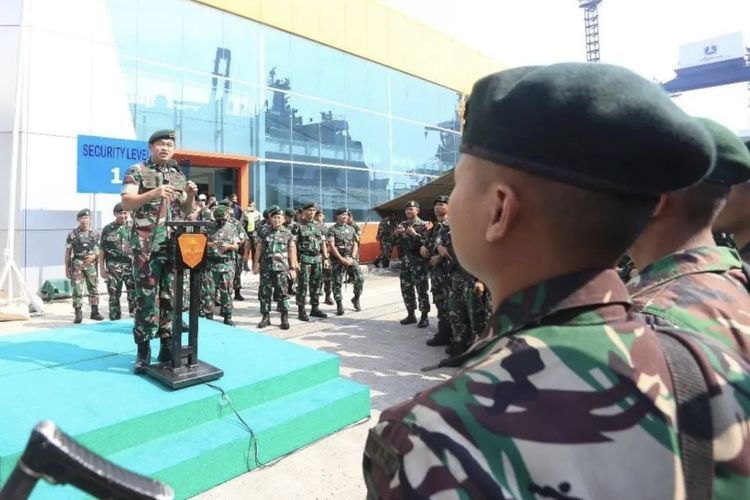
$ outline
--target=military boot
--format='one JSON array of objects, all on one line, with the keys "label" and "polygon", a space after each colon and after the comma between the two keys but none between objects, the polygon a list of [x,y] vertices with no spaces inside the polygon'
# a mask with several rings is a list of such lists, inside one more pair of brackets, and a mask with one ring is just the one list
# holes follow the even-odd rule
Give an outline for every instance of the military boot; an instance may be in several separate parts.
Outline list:
[{"label": "military boot", "polygon": [[99,312],[98,307],[98,305],[92,305],[91,307],[91,311],[90,318],[94,320],[100,321],[104,319]]},{"label": "military boot", "polygon": [[145,372],[145,368],[150,364],[151,353],[150,342],[148,341],[145,341],[137,343],[137,351],[136,360],[134,364],[134,374],[141,374]]},{"label": "military boot", "polygon": [[333,305],[334,303],[331,296],[331,292],[329,291],[325,293],[325,297],[324,302],[326,305]]},{"label": "military boot", "polygon": [[121,312],[114,312],[110,310],[109,315],[109,320],[117,320],[121,319]]},{"label": "military boot", "polygon": [[269,326],[270,324],[270,317],[268,313],[266,313],[262,315],[261,321],[257,324],[257,328],[261,329]]},{"label": "military boot", "polygon": [[213,313],[206,313],[205,316],[205,318],[209,320],[213,320]]},{"label": "military boot", "polygon": [[230,313],[228,313],[223,316],[224,320],[223,323],[226,325],[233,326],[235,325],[232,319],[232,314]]},{"label": "military boot", "polygon": [[281,319],[280,328],[283,330],[287,330],[291,327],[288,321],[288,311],[282,311],[281,314]]},{"label": "military boot", "polygon": [[414,309],[408,309],[408,313],[406,317],[401,320],[400,319],[400,324],[405,325],[415,323],[417,322],[415,315]]},{"label": "military boot", "polygon": [[428,326],[429,326],[428,313],[426,312],[421,312],[421,317],[419,321],[417,326],[420,328],[424,328]]},{"label": "military boot", "polygon": [[336,313],[334,313],[338,316],[340,316],[344,314],[344,308],[342,302],[343,301],[336,301]]},{"label": "military boot", "polygon": [[82,312],[81,307],[76,307],[74,310],[75,313],[74,318],[74,323],[78,324],[82,322]]},{"label": "military boot", "polygon": [[160,347],[157,359],[158,363],[170,362],[172,358],[171,345],[171,339],[167,338],[161,338],[160,341]]},{"label": "military boot", "polygon": [[301,321],[310,321],[309,317],[305,309],[305,305],[298,305],[298,319]]},{"label": "military boot", "polygon": [[381,264],[381,268],[388,269],[389,269],[390,265],[389,260],[385,259],[384,259]]},{"label": "military boot", "polygon": [[359,302],[360,297],[358,296],[354,296],[351,301],[355,310],[357,311],[361,311],[360,300]]},{"label": "military boot", "polygon": [[435,335],[426,341],[426,346],[450,346],[451,342],[450,336],[448,336],[438,331]]},{"label": "military boot", "polygon": [[310,312],[310,316],[321,318],[327,318],[327,314],[320,310],[318,306],[313,306]]},{"label": "military boot", "polygon": [[241,293],[240,288],[236,289],[235,290],[234,300],[240,301],[244,301],[245,300]]}]

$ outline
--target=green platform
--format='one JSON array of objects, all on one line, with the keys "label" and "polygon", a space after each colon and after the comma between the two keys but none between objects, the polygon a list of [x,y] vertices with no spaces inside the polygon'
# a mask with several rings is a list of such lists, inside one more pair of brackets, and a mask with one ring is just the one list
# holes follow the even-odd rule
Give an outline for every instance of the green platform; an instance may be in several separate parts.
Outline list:
[{"label": "green platform", "polygon": [[[131,374],[135,354],[130,319],[0,337],[0,399],[4,403],[0,412],[0,484],[6,480],[23,448],[31,428],[40,420],[50,419],[89,448],[130,469],[163,480],[174,488],[178,498],[190,497],[257,467],[250,433],[217,390],[204,384],[173,392],[144,377]],[[224,370],[225,376],[211,384],[222,388],[257,438],[257,459],[264,464],[369,416],[369,388],[340,377],[338,357],[268,336],[201,319],[199,358]],[[82,498],[74,489],[40,485],[31,498],[46,499]]]}]

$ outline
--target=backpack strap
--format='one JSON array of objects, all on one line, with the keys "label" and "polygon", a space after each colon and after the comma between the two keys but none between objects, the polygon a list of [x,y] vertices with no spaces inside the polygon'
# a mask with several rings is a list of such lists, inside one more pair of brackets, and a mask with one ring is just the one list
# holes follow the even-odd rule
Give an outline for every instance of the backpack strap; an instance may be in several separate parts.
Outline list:
[{"label": "backpack strap", "polygon": [[685,344],[679,331],[657,327],[656,332],[664,354],[670,374],[677,406],[678,436],[685,487],[685,499],[690,500],[711,500],[713,493],[713,427],[708,387],[699,364],[692,352]]}]

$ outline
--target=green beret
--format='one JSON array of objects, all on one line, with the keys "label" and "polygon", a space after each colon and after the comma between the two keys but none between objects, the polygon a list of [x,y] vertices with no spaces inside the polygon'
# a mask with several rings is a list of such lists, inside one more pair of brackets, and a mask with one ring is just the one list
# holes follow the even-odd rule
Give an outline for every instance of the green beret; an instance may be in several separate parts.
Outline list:
[{"label": "green beret", "polygon": [[85,209],[82,209],[77,212],[77,218],[79,218],[85,216],[90,216],[90,210],[87,208],[83,208]]},{"label": "green beret", "polygon": [[419,204],[416,200],[412,200],[408,202],[407,203],[404,208],[409,208],[413,207],[416,208],[420,208],[419,205]]},{"label": "green beret", "polygon": [[175,130],[163,129],[165,130],[159,130],[153,133],[150,137],[148,141],[149,145],[159,140],[166,139],[176,140]]},{"label": "green beret", "polygon": [[275,215],[282,214],[282,216],[284,212],[278,205],[274,205],[268,208],[267,209],[267,216],[270,217]]},{"label": "green beret", "polygon": [[219,205],[214,209],[213,213],[215,217],[222,217],[226,216],[227,212],[230,208],[224,205]]},{"label": "green beret", "polygon": [[114,206],[113,211],[113,213],[118,213],[124,211],[123,207],[121,202],[119,202]]},{"label": "green beret", "polygon": [[219,202],[218,201],[218,205],[223,206],[230,207],[232,206],[232,202],[229,200],[224,199]]},{"label": "green beret", "polygon": [[344,213],[349,214],[350,212],[348,208],[346,207],[340,207],[335,211],[335,215],[337,216]]},{"label": "green beret", "polygon": [[741,139],[731,130],[715,121],[707,118],[697,117],[699,121],[713,138],[717,152],[716,161],[713,169],[705,180],[728,185],[738,184],[750,180],[750,152]]},{"label": "green beret", "polygon": [[637,196],[653,196],[695,184],[709,173],[715,157],[713,141],[703,127],[679,108],[659,86],[624,68],[604,64],[563,63],[546,66],[519,68],[489,75],[476,82],[468,101],[465,114],[466,122],[462,138],[461,152],[545,178],[595,191]]},{"label": "green beret", "polygon": [[301,205],[301,209],[304,210],[313,208],[317,208],[317,206],[315,202],[308,202]]},{"label": "green beret", "polygon": [[447,204],[449,201],[449,196],[447,195],[440,195],[436,197],[433,202],[433,205],[439,203],[443,203]]},{"label": "green beret", "polygon": [[285,216],[290,217],[295,217],[296,213],[293,209],[289,208],[288,208],[283,211],[283,212]]}]

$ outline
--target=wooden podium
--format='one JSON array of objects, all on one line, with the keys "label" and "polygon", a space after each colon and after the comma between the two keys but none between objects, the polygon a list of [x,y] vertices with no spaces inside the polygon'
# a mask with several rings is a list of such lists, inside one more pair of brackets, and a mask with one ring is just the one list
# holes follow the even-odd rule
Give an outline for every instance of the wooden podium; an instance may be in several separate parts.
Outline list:
[{"label": "wooden podium", "polygon": [[[214,221],[167,221],[167,225],[173,228],[175,272],[173,296],[174,300],[172,326],[171,349],[172,357],[170,361],[149,365],[145,370],[146,374],[172,389],[179,389],[218,379],[225,373],[220,369],[198,359],[198,341],[201,276],[205,265],[207,252],[207,234],[198,230],[214,226]],[[188,345],[182,346],[182,321],[184,269],[190,269],[190,296],[188,330]]]}]

